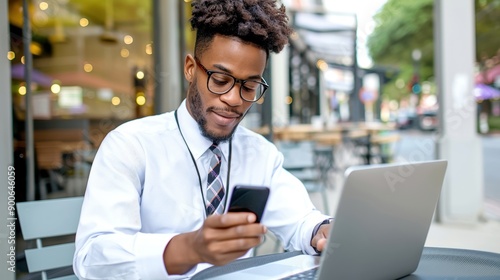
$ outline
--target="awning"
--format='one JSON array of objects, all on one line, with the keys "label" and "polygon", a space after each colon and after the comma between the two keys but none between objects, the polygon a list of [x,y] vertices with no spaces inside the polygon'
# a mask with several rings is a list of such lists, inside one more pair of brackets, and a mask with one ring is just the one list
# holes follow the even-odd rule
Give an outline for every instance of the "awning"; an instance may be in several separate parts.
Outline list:
[{"label": "awning", "polygon": [[[54,79],[53,78],[34,69],[33,69],[31,73],[32,77],[32,82],[45,87],[50,87],[53,83]],[[25,78],[25,74],[24,76],[25,70],[25,65],[23,64],[16,64],[11,67],[11,75],[13,79],[22,80],[26,79]]]},{"label": "awning", "polygon": [[320,59],[324,60],[328,63],[339,64],[339,65],[352,66],[354,57],[356,33],[357,24],[355,15],[329,13],[321,14],[309,12],[296,12],[293,18],[294,28],[307,48],[307,52],[312,55],[315,59]]},{"label": "awning", "polygon": [[490,86],[483,84],[476,84],[474,88],[474,96],[477,101],[500,98],[500,90]]}]

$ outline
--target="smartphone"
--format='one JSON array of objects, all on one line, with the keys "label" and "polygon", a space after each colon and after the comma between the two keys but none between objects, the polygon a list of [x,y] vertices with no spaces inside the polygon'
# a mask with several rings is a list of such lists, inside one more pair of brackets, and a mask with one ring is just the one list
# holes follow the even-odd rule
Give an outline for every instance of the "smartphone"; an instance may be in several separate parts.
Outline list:
[{"label": "smartphone", "polygon": [[268,187],[262,186],[250,186],[238,185],[234,187],[232,195],[230,201],[228,212],[251,212],[255,214],[257,218],[256,222],[260,223],[268,198],[270,191]]}]

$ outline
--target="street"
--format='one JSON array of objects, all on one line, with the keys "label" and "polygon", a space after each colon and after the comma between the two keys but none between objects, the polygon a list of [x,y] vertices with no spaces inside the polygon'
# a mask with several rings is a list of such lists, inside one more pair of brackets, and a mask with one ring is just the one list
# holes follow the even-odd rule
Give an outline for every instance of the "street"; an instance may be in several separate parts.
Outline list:
[{"label": "street", "polygon": [[[485,213],[489,216],[500,220],[500,135],[480,135],[483,149],[484,188],[485,208]],[[436,132],[424,132],[416,130],[405,130],[399,132],[401,136],[401,141],[394,146],[395,160],[400,161],[430,160],[435,158],[435,142]]]}]

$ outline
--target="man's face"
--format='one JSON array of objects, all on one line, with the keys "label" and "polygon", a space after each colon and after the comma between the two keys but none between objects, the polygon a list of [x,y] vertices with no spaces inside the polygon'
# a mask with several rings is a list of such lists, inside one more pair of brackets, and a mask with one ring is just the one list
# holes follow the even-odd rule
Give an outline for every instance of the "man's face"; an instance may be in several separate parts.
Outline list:
[{"label": "man's face", "polygon": [[[251,107],[252,103],[242,99],[240,95],[240,84],[236,83],[230,91],[222,95],[218,95],[209,91],[207,87],[207,73],[201,67],[197,65],[193,57],[189,54],[186,58],[184,71],[186,79],[190,82],[187,95],[187,106],[188,110],[200,127],[204,136],[213,141],[219,142],[228,140],[243,117],[247,110]],[[244,43],[236,38],[216,35],[209,48],[198,58],[200,63],[209,70],[223,72],[231,75],[238,79],[246,80],[250,78],[261,77],[264,71],[266,64],[266,55],[265,51],[255,46]]]}]

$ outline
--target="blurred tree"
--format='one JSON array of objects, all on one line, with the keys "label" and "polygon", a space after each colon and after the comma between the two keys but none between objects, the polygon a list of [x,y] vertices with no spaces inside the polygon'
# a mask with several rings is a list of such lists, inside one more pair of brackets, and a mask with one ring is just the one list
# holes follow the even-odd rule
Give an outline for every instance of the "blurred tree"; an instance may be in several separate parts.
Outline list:
[{"label": "blurred tree", "polygon": [[379,13],[375,15],[374,19],[376,23],[376,27],[369,37],[367,43],[371,57],[378,64],[387,64],[400,66],[403,63],[412,64],[412,58],[411,54],[414,49],[420,49],[422,53],[421,62],[423,67],[432,61],[433,53],[433,0],[406,1],[388,0]]},{"label": "blurred tree", "polygon": [[[368,38],[367,44],[371,57],[376,65],[389,65],[401,69],[398,79],[407,83],[411,82],[414,72],[415,62],[412,58],[412,52],[416,49],[421,50],[421,57],[418,63],[420,81],[432,81],[434,62],[433,25],[433,0],[406,1],[388,0],[381,10],[375,16],[376,27]],[[476,28],[476,59],[481,64],[488,59],[497,55],[500,45],[500,0],[475,0]],[[398,100],[408,95],[412,92],[408,87],[399,87],[393,83],[388,83],[384,89],[384,97]]]},{"label": "blurred tree", "polygon": [[418,62],[418,72],[420,80],[428,80],[433,74],[433,0],[406,1],[388,0],[381,10],[375,16],[376,27],[368,38],[367,45],[371,56],[375,64],[382,65],[389,65],[400,69],[399,76],[394,81],[399,81],[399,84],[393,83],[387,83],[382,91],[384,98],[400,100],[411,93],[411,88],[407,84],[411,82],[413,78],[415,67],[415,62],[412,57],[412,52],[416,49],[420,50],[421,56]]},{"label": "blurred tree", "polygon": [[475,0],[476,16],[476,58],[478,62],[483,62],[492,57],[500,55],[500,4],[500,0]]}]

